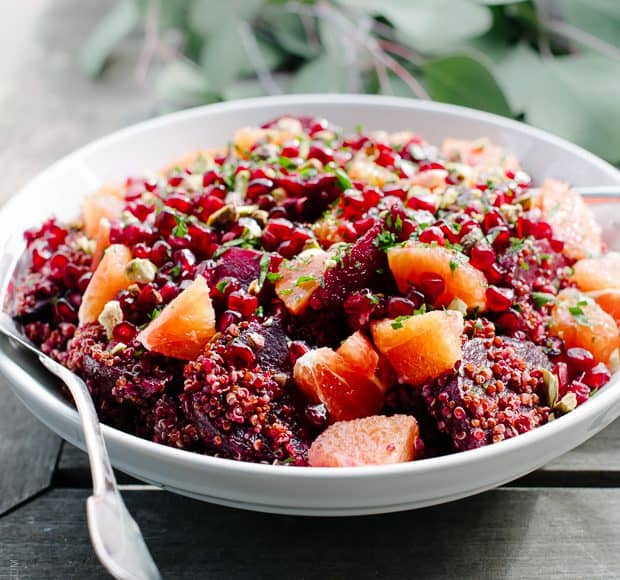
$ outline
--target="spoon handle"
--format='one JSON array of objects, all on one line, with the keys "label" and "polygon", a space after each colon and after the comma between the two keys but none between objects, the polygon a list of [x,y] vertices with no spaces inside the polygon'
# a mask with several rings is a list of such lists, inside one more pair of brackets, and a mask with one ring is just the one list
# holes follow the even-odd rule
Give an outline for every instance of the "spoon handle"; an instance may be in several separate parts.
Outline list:
[{"label": "spoon handle", "polygon": [[87,448],[93,484],[93,495],[87,500],[87,512],[89,532],[94,549],[101,562],[114,577],[126,580],[159,580],[161,577],[145,543],[139,528],[127,509],[119,492],[102,433],[100,423],[90,394],[84,381],[72,372],[48,357],[40,353],[39,360],[47,369],[62,380],[70,391],[75,401],[82,424],[85,443]]}]

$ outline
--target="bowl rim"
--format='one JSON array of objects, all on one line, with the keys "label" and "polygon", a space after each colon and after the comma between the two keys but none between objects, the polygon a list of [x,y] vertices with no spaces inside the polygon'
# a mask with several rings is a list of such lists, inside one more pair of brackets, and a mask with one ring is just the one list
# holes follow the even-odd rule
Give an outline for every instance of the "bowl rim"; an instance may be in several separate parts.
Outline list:
[{"label": "bowl rim", "polygon": [[[589,400],[567,415],[511,439],[479,448],[421,460],[395,464],[332,468],[328,467],[301,468],[281,465],[254,463],[205,455],[156,443],[102,423],[102,428],[105,439],[116,445],[130,448],[139,453],[164,456],[171,461],[189,464],[193,468],[225,471],[242,475],[277,475],[288,478],[335,479],[380,478],[407,474],[412,475],[473,465],[503,456],[533,445],[551,435],[559,436],[576,424],[602,414],[616,401],[620,400],[620,373],[615,373],[609,383]],[[376,106],[444,113],[489,123],[556,145],[578,156],[606,173],[620,186],[620,171],[592,153],[572,143],[545,131],[505,117],[456,105],[379,95],[333,94],[299,94],[243,99],[191,108],[150,119],[113,132],[71,152],[36,175],[10,197],[0,210],[0,216],[42,182],[99,148],[106,147],[148,129],[169,127],[178,122],[193,118],[244,109],[258,109],[274,106],[352,105]],[[79,425],[78,413],[69,403],[31,377],[20,386],[29,390],[30,395],[39,399],[43,407],[51,408],[74,424]],[[18,232],[16,227],[8,235]],[[11,362],[23,369],[17,362]]]}]

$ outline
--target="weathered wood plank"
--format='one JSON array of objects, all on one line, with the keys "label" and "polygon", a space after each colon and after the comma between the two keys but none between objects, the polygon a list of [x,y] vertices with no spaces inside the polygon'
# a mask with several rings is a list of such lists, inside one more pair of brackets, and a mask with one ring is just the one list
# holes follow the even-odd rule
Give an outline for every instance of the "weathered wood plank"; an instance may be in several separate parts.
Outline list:
[{"label": "weathered wood plank", "polygon": [[10,390],[4,379],[0,379],[0,514],[1,514],[48,487],[50,483],[62,441],[53,434],[26,409]]},{"label": "weathered wood plank", "polygon": [[[68,487],[89,488],[92,484],[87,456],[85,452],[67,442],[64,441],[52,482],[53,487]],[[141,483],[136,479],[117,470],[114,471],[119,484],[132,484]]]},{"label": "weathered wood plank", "polygon": [[[391,515],[341,519],[316,519],[258,514],[213,506],[163,492],[124,492],[127,503],[140,525],[164,578],[344,578],[348,577],[365,578],[617,578],[620,564],[620,490],[589,490],[503,489],[443,506]],[[65,578],[104,577],[89,547],[84,517],[85,490],[53,490],[0,520],[0,562],[16,577],[40,578],[59,577]]]}]

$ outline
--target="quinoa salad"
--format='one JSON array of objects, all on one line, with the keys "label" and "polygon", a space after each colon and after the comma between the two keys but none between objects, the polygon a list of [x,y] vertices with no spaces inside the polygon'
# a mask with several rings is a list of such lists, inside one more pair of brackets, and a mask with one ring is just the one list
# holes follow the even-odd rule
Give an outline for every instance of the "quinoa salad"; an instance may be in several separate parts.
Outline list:
[{"label": "quinoa salad", "polygon": [[620,306],[620,254],[605,251],[599,227],[584,200],[558,177],[535,185],[512,153],[485,139],[452,139],[433,145],[414,132],[344,130],[321,118],[284,116],[261,126],[238,129],[227,147],[193,152],[154,172],[90,192],[73,224],[51,219],[26,233],[25,266],[15,276],[12,314],[28,339],[85,380],[103,422],[156,443],[208,455],[251,462],[300,466],[350,466],[404,462],[478,448],[515,437],[571,412],[605,386],[618,366]]}]

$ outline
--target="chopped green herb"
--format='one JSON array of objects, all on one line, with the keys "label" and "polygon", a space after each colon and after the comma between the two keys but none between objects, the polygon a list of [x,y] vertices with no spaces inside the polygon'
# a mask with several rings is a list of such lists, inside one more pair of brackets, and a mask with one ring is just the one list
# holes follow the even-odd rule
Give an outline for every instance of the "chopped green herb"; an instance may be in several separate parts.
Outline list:
[{"label": "chopped green herb", "polygon": [[426,304],[422,304],[419,309],[414,310],[414,315],[426,314],[427,310]]},{"label": "chopped green herb", "polygon": [[540,255],[540,260],[543,261],[549,261],[551,257],[550,254],[544,253]]},{"label": "chopped green herb", "polygon": [[187,235],[188,231],[187,223],[185,221],[180,215],[175,214],[174,218],[176,223],[176,227],[172,230],[172,234],[176,237],[183,237]]},{"label": "chopped green herb", "polygon": [[222,294],[224,294],[228,285],[229,281],[227,280],[220,280],[216,285],[216,289]]},{"label": "chopped green herb", "polygon": [[262,318],[264,315],[263,305],[259,305],[255,311],[255,315]]},{"label": "chopped green herb", "polygon": [[235,164],[226,161],[222,167],[222,178],[228,189],[231,190],[234,188],[234,184],[236,168]]},{"label": "chopped green herb", "polygon": [[273,283],[283,278],[283,277],[280,273],[276,272],[268,272],[266,275],[267,280],[268,280]]},{"label": "chopped green herb", "polygon": [[394,329],[399,329],[403,327],[403,321],[404,321],[411,317],[408,315],[403,315],[396,317],[392,323],[391,322],[391,327]]},{"label": "chopped green herb", "polygon": [[280,156],[277,161],[280,166],[288,170],[292,170],[297,168],[297,164],[290,158],[282,156]]},{"label": "chopped green herb", "polygon": [[591,325],[588,319],[581,306],[576,305],[568,307],[570,313],[580,325],[585,326],[591,326]]},{"label": "chopped green herb", "polygon": [[169,274],[176,278],[181,274],[182,269],[180,264],[177,264],[171,268],[169,272]]},{"label": "chopped green herb", "polygon": [[302,275],[297,278],[295,286],[299,286],[305,283],[315,281],[315,277],[312,275]]},{"label": "chopped green herb", "polygon": [[403,223],[400,215],[397,215],[396,219],[394,223],[394,226],[396,233],[400,233],[402,229]]},{"label": "chopped green herb", "polygon": [[395,245],[397,241],[395,234],[391,232],[387,231],[382,231],[377,237],[374,242],[375,246],[380,248],[386,250]]},{"label": "chopped green herb", "polygon": [[529,266],[526,262],[522,261],[519,262],[519,267],[524,270],[526,271],[529,270]]},{"label": "chopped green herb", "polygon": [[352,182],[346,172],[342,169],[334,164],[328,164],[326,167],[327,170],[335,174],[337,178],[339,186],[342,190],[351,189],[353,186]]},{"label": "chopped green herb", "polygon": [[260,273],[258,281],[258,285],[259,289],[263,287],[270,267],[271,261],[269,254],[262,254],[260,261]]},{"label": "chopped green herb", "polygon": [[456,261],[451,259],[449,263],[450,270],[453,272],[457,269],[459,265]]},{"label": "chopped green herb", "polygon": [[154,308],[151,312],[147,314],[149,320],[154,320],[161,312],[161,310],[157,308]]},{"label": "chopped green herb", "polygon": [[541,292],[532,292],[532,297],[537,308],[539,308],[551,302],[555,302],[555,297],[553,294]]},{"label": "chopped green herb", "polygon": [[292,293],[293,291],[292,287],[287,289],[284,289],[280,290],[280,294],[284,295],[288,295]]},{"label": "chopped green herb", "polygon": [[380,302],[380,297],[376,295],[372,294],[369,297],[370,301],[372,305],[378,305]]}]

